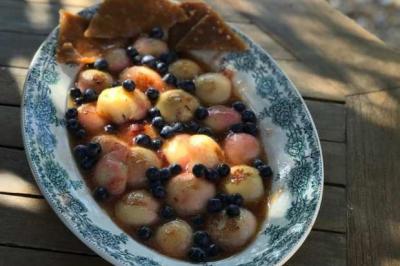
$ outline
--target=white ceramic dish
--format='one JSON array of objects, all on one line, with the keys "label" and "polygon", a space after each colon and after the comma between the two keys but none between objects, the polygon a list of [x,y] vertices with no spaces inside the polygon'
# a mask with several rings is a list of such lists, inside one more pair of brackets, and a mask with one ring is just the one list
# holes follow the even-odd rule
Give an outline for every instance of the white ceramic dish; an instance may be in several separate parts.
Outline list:
[{"label": "white ceramic dish", "polygon": [[[299,93],[270,56],[246,36],[240,33],[251,48],[248,52],[225,54],[218,62],[219,66],[226,66],[236,71],[235,86],[259,117],[262,139],[266,147],[270,165],[274,170],[272,193],[268,217],[255,241],[244,251],[227,259],[206,263],[213,266],[260,265],[280,265],[287,261],[301,245],[310,231],[319,210],[323,187],[323,165],[322,154],[318,136],[312,119]],[[58,29],[55,29],[38,50],[32,62],[26,81],[23,97],[22,124],[25,148],[34,175],[43,194],[60,218],[73,233],[98,254],[113,264],[120,265],[154,266],[159,265],[173,266],[188,265],[188,262],[178,261],[162,255],[140,244],[127,235],[118,227],[112,221],[93,199],[83,180],[71,153],[63,118],[66,108],[67,90],[72,84],[79,69],[75,66],[59,65],[55,60]],[[84,9],[81,14],[90,18],[96,11],[96,7]]]}]

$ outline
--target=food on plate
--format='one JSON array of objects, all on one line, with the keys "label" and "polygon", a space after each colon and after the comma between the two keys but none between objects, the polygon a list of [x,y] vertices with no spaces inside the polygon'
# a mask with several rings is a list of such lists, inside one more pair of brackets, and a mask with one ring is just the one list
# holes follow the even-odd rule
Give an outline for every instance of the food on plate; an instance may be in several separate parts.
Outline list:
[{"label": "food on plate", "polygon": [[265,147],[261,141],[256,113],[234,93],[235,70],[214,67],[214,61],[200,61],[191,56],[191,50],[211,50],[219,53],[244,50],[246,47],[240,37],[234,33],[210,7],[202,2],[185,1],[180,4],[166,0],[105,0],[91,20],[61,11],[61,26],[57,58],[60,63],[76,63],[79,68],[73,88],[69,92],[68,108],[65,114],[65,124],[70,134],[73,155],[95,199],[123,230],[142,244],[170,257],[195,262],[206,262],[225,258],[239,252],[251,244],[265,219],[268,205],[268,194],[273,173],[266,160]]}]

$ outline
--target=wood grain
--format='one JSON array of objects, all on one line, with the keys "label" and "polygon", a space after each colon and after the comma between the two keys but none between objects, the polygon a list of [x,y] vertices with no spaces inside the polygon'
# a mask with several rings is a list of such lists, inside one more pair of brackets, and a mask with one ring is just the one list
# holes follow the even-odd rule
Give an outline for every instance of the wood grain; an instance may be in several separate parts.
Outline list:
[{"label": "wood grain", "polygon": [[18,68],[0,67],[0,104],[18,105],[20,104],[22,92],[27,70]]},{"label": "wood grain", "polygon": [[21,131],[20,124],[20,107],[4,106],[0,106],[0,124],[2,125],[2,129],[0,137],[0,146],[14,147],[19,148],[23,147]]},{"label": "wood grain", "polygon": [[0,246],[0,265],[36,266],[36,265],[45,266],[55,266],[53,265],[62,266],[80,265],[91,266],[105,266],[110,264],[105,261],[101,258],[96,256],[87,256],[72,254],[68,254],[56,252],[45,251],[32,249],[13,247],[4,246]]},{"label": "wood grain", "polygon": [[300,249],[296,253],[285,265],[290,266],[346,266],[346,239],[343,234],[339,234],[322,232],[312,231]]},{"label": "wood grain", "polygon": [[36,35],[32,34],[28,34],[13,32],[0,32],[0,66],[9,66],[27,68],[29,65],[35,52],[44,40],[45,36]]},{"label": "wood grain", "polygon": [[308,100],[306,103],[309,110],[315,123],[319,136],[321,140],[326,140],[330,141],[343,142],[345,141],[345,118],[346,112],[345,107],[343,104],[314,101]]},{"label": "wood grain", "polygon": [[42,248],[70,252],[75,252],[93,254],[84,244],[77,239],[57,217],[44,199],[40,199],[24,197],[5,195],[0,195],[0,244],[12,244],[20,246],[25,246],[37,248]]},{"label": "wood grain", "polygon": [[383,89],[392,89],[400,86],[400,52],[388,47],[374,35],[368,32],[352,20],[334,8],[326,0],[254,0],[250,1],[244,0],[227,0],[222,2],[227,6],[232,6],[243,15],[248,17],[251,21],[278,41],[284,47],[290,51],[316,73],[320,75],[336,81],[342,83],[342,87],[346,88],[345,95],[355,94]]},{"label": "wood grain", "polygon": [[346,197],[346,192],[344,188],[336,187],[325,185],[324,188],[323,197],[320,210],[316,222],[314,226],[315,229],[325,230],[337,232],[344,233],[346,232],[347,220]]},{"label": "wood grain", "polygon": [[325,174],[325,182],[331,184],[346,185],[346,172],[345,174],[346,166],[346,144],[342,143],[330,142],[326,142],[322,141],[321,143],[323,154]]},{"label": "wood grain", "polygon": [[400,89],[390,91],[385,91],[349,97],[347,102],[348,114],[347,122],[348,126],[347,168],[348,180],[348,191],[347,195],[349,207],[348,218],[348,265],[399,265],[400,257],[400,211],[399,207],[400,197],[400,166],[399,162],[400,156]]}]

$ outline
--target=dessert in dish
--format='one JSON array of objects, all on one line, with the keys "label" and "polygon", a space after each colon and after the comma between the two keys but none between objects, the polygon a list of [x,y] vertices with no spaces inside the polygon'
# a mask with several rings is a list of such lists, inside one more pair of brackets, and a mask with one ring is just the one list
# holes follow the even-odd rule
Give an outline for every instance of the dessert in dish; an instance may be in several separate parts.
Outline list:
[{"label": "dessert in dish", "polygon": [[[268,195],[273,170],[268,166],[265,150],[260,139],[256,115],[238,96],[231,79],[236,73],[226,69],[213,69],[212,62],[200,62],[189,55],[192,50],[211,50],[219,52],[244,51],[247,46],[212,9],[202,2],[184,2],[179,4],[165,0],[130,1],[106,0],[100,7],[97,14],[90,21],[62,11],[58,59],[62,63],[77,63],[80,67],[74,86],[69,92],[68,110],[65,115],[67,128],[71,136],[71,147],[77,163],[94,197],[116,223],[139,242],[167,256],[197,262],[217,260],[233,255],[247,247],[256,236],[260,226],[266,219]],[[165,15],[166,9],[170,15]]]}]

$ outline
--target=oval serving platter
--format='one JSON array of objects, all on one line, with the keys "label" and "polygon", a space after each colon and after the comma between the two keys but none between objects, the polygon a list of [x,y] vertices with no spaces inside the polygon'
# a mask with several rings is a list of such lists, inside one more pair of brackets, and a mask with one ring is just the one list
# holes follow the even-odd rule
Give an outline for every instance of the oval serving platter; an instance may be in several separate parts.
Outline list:
[{"label": "oval serving platter", "polygon": [[[269,163],[274,171],[268,216],[257,237],[243,252],[223,260],[205,263],[209,266],[234,266],[281,265],[288,260],[301,245],[309,233],[318,213],[322,197],[323,185],[323,161],[318,135],[309,112],[298,91],[269,55],[260,47],[238,30],[234,29],[243,37],[250,48],[246,53],[226,53],[219,59],[217,67],[233,69],[236,73],[234,80],[235,88],[258,115],[263,143],[267,149]],[[84,182],[70,150],[69,141],[64,119],[68,97],[67,91],[73,84],[78,67],[73,65],[59,65],[55,60],[58,32],[57,27],[43,43],[33,58],[24,88],[22,110],[22,128],[25,148],[31,168],[37,183],[46,199],[63,222],[80,240],[105,259],[116,265],[153,266],[178,266],[191,264],[164,256],[138,243],[120,229],[99,206],[94,200]],[[82,11],[80,15],[90,18],[96,11],[96,7],[91,7]]]}]

